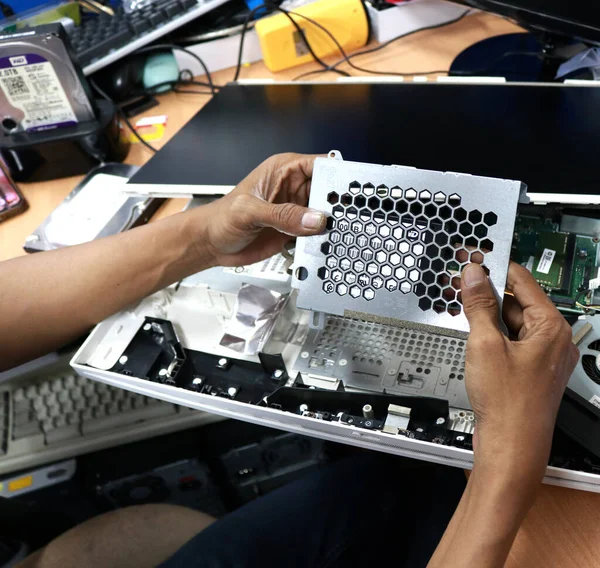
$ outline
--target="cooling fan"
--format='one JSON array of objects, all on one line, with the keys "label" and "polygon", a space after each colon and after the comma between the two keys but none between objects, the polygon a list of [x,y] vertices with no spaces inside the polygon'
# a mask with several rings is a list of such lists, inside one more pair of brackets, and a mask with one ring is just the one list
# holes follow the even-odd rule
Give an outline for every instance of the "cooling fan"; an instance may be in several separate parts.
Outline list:
[{"label": "cooling fan", "polygon": [[575,323],[573,327],[573,332],[574,336],[581,332],[587,327],[592,326],[577,345],[580,351],[580,360],[575,369],[568,384],[569,387],[590,402],[596,398],[600,404],[600,315],[586,318]]}]

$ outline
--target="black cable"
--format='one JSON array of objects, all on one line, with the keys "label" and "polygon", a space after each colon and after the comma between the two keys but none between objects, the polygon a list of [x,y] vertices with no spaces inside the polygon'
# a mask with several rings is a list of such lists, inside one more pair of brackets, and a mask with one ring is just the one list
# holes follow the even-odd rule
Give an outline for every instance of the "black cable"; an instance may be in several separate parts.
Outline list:
[{"label": "black cable", "polygon": [[471,10],[466,10],[457,17],[449,21],[421,28],[402,34],[372,48],[348,55],[344,54],[344,57],[326,69],[304,73],[294,78],[294,81],[299,80],[307,76],[322,72],[333,70],[338,66],[346,62],[354,69],[364,73],[369,73],[379,75],[402,76],[424,75],[442,73],[447,73],[447,70],[439,70],[419,72],[393,72],[369,70],[355,65],[351,60],[356,57],[376,52],[385,48],[397,41],[423,31],[441,28],[455,23],[463,19]]},{"label": "black cable", "polygon": [[[307,39],[304,31],[293,18],[292,15],[299,16],[311,22],[324,31],[329,35],[341,50],[341,47],[333,35],[322,26],[311,19],[298,13],[289,11],[276,6],[265,3],[256,7],[249,12],[244,23],[241,33],[240,44],[238,52],[238,57],[233,82],[237,81],[241,72],[244,42],[250,21],[259,10],[270,10],[270,12],[277,11],[286,15],[301,37],[306,47],[314,60],[324,68],[324,70],[328,70],[329,66],[317,56],[312,47]],[[344,76],[350,76],[350,74],[341,70],[335,69],[332,71]]]},{"label": "black cable", "polygon": [[259,10],[264,10],[266,5],[262,4],[249,11],[247,15],[242,28],[238,53],[238,57],[236,67],[236,71],[234,75],[233,82],[236,82],[238,79],[241,71],[243,54],[243,49],[245,37],[250,22],[254,16]]},{"label": "black cable", "polygon": [[[278,10],[286,14],[293,23],[295,21],[290,17],[293,15],[304,19],[316,27],[322,30],[333,42],[345,60],[349,60],[349,57],[346,53],[342,46],[331,32],[322,25],[315,20],[297,12],[285,10],[280,8]],[[333,66],[325,66],[327,70],[338,71],[334,69],[328,69]],[[306,38],[304,38],[307,44],[308,45]]]},{"label": "black cable", "polygon": [[[324,69],[328,69],[329,66],[317,56],[307,39],[304,31],[293,18],[292,15],[301,17],[312,23],[314,25],[324,31],[334,42],[343,55],[346,55],[342,47],[332,34],[325,28],[314,20],[298,13],[290,11],[278,7],[274,9],[284,14],[290,21],[296,29],[302,38],[306,46],[314,60],[321,65]],[[331,70],[345,76],[351,76],[347,72],[335,69]]]},{"label": "black cable", "polygon": [[[115,105],[118,113],[131,131],[138,140],[147,148],[155,154],[158,150],[148,143],[135,129],[127,117],[122,109]],[[89,81],[92,86],[98,93],[102,97],[113,104],[115,104],[109,96],[98,86],[93,78],[89,78]]]},{"label": "black cable", "polygon": [[199,62],[204,71],[207,78],[208,84],[211,90],[212,94],[216,94],[216,90],[212,80],[212,77],[207,67],[202,59],[194,52],[186,48],[174,44],[170,44],[157,44],[141,48],[134,53],[141,54],[151,52],[168,50],[167,49],[180,51],[189,55]]}]

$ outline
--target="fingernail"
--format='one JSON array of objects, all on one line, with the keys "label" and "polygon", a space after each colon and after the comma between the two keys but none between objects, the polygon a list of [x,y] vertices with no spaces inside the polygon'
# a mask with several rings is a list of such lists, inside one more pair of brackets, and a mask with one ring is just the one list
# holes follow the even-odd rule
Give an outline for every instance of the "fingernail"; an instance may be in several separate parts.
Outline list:
[{"label": "fingernail", "polygon": [[324,214],[321,212],[313,210],[309,210],[303,215],[301,223],[304,228],[309,229],[317,229],[324,225]]},{"label": "fingernail", "polygon": [[462,282],[465,287],[469,288],[480,284],[486,280],[486,275],[484,270],[479,264],[475,263],[470,263],[464,270],[462,276]]}]

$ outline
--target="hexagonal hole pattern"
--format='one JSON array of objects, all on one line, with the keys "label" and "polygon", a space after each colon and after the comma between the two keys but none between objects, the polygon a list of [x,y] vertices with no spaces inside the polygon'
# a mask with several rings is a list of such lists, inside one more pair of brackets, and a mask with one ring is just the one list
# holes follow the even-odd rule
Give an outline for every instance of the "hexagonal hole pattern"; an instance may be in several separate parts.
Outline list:
[{"label": "hexagonal hole pattern", "polygon": [[471,223],[475,225],[476,224],[481,222],[483,217],[482,213],[477,210],[473,210],[468,214],[468,218]]},{"label": "hexagonal hole pattern", "polygon": [[493,242],[489,239],[485,239],[480,242],[480,247],[481,251],[485,253],[493,251],[494,246]]},{"label": "hexagonal hole pattern", "polygon": [[388,198],[386,198],[381,202],[381,206],[383,210],[387,213],[387,212],[391,212],[394,208],[395,203],[392,199]]},{"label": "hexagonal hole pattern", "polygon": [[339,201],[339,194],[335,192],[330,192],[327,197],[327,201],[332,205],[334,205],[338,203]]},{"label": "hexagonal hole pattern", "polygon": [[494,226],[497,222],[498,219],[496,214],[492,212],[489,212],[484,215],[484,222],[486,226],[490,227]]},{"label": "hexagonal hole pattern", "polygon": [[385,214],[383,211],[379,210],[373,213],[373,218],[377,223],[381,223],[385,221]]},{"label": "hexagonal hole pattern", "polygon": [[378,293],[393,293],[414,294],[422,311],[432,310],[456,315],[463,312],[455,286],[456,276],[468,262],[479,262],[495,248],[489,232],[499,219],[494,212],[465,209],[459,194],[427,189],[394,187],[355,180],[350,183],[347,191],[331,191],[326,195],[332,213],[327,222],[327,240],[319,246],[325,262],[316,272],[325,293],[372,301]]},{"label": "hexagonal hole pattern", "polygon": [[391,225],[393,226],[398,224],[400,220],[400,218],[398,214],[394,211],[395,212],[390,212],[387,216],[387,222]]},{"label": "hexagonal hole pattern", "polygon": [[376,190],[376,193],[378,197],[384,198],[388,196],[389,192],[389,190],[387,186],[383,185],[379,185]]}]

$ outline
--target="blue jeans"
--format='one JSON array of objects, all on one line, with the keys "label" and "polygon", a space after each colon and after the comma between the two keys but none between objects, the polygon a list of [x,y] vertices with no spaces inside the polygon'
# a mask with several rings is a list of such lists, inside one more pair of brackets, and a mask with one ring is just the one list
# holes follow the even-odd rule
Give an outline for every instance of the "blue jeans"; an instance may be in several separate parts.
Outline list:
[{"label": "blue jeans", "polygon": [[321,568],[359,566],[374,566],[376,561],[384,566],[388,558],[394,567],[424,567],[433,553],[459,501],[466,484],[465,474],[462,470],[414,461],[374,452],[364,452],[341,460],[254,501],[224,517],[195,536],[159,568],[237,568],[260,567]]}]

